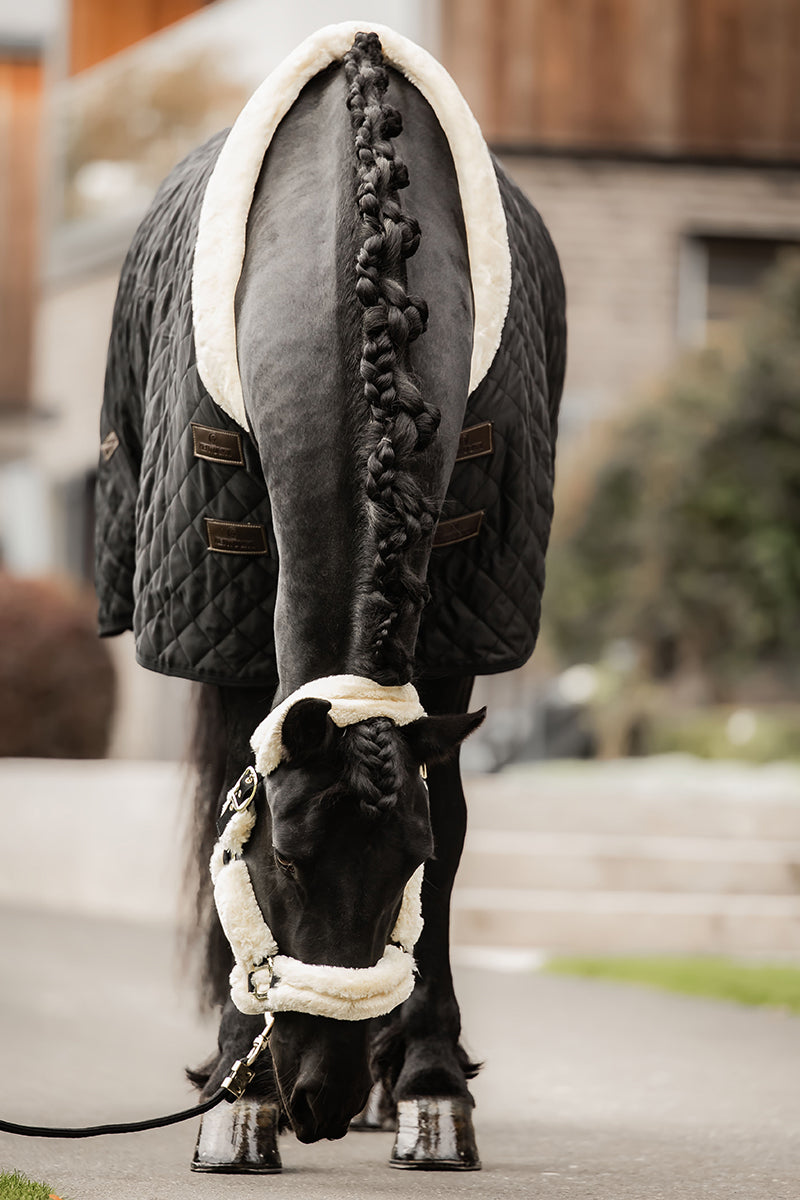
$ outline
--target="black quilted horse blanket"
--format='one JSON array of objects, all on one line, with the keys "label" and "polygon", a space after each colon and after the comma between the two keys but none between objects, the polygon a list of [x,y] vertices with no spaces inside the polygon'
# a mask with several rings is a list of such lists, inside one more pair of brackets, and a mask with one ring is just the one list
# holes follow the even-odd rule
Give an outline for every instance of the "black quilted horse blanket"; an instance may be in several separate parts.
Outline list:
[{"label": "black quilted horse blanket", "polygon": [[[134,238],[122,271],[107,364],[97,491],[96,570],[100,634],[106,636],[134,630],[138,662],[149,669],[202,682],[275,687],[277,676],[272,631],[278,564],[269,500],[256,447],[243,430],[214,403],[199,378],[195,356],[191,296],[193,254],[204,189],[225,138],[224,132],[190,155],[166,180]],[[512,256],[511,298],[500,347],[486,376],[469,398],[459,452],[431,557],[429,579],[432,596],[422,618],[416,656],[417,678],[496,673],[521,666],[533,651],[538,631],[546,549],[551,523],[556,423],[565,363],[564,293],[557,257],[544,225],[521,192],[496,164]]]}]

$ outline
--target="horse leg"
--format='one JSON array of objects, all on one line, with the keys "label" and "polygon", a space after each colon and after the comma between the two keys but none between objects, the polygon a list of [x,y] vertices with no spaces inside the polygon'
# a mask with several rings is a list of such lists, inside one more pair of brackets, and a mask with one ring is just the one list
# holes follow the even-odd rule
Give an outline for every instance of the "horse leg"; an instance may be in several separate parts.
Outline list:
[{"label": "horse leg", "polygon": [[[396,1140],[390,1162],[391,1166],[427,1169],[478,1169],[480,1164],[472,1123],[473,1100],[466,1082],[478,1072],[459,1043],[461,1028],[460,1013],[454,990],[449,958],[450,898],[466,832],[466,806],[457,755],[448,763],[428,769],[428,780],[435,853],[426,865],[423,892],[424,927],[415,952],[419,973],[414,991],[397,1017],[376,1036],[375,1065],[385,1081],[390,1082],[399,1117]],[[432,682],[419,687],[423,705],[429,713],[466,712],[474,680],[470,677]]]},{"label": "horse leg", "polygon": [[[231,1104],[224,1103],[211,1110],[202,1117],[191,1167],[192,1171],[221,1173],[272,1174],[280,1172],[282,1166],[277,1144],[280,1113],[277,1090],[271,1063],[267,1062],[259,1071],[242,1097]],[[246,1056],[256,1036],[264,1027],[263,1018],[244,1015],[228,1000],[223,1011],[219,1035],[218,1054],[202,1091],[203,1098],[210,1097],[218,1088],[235,1060]]]},{"label": "horse leg", "polygon": [[[277,1086],[270,1058],[263,1056],[243,1097],[231,1104],[223,1103],[203,1115],[191,1167],[194,1172],[273,1174],[282,1170],[277,1140],[280,1111]],[[271,697],[247,689],[219,688],[215,693],[214,713],[198,726],[196,737],[203,758],[210,761],[209,777],[221,774],[211,766],[216,758],[220,769],[224,761],[224,781],[221,792],[212,784],[215,795],[198,798],[197,817],[210,825],[197,840],[203,860],[199,867],[207,880],[209,848],[216,836],[215,820],[226,791],[233,785],[250,759],[249,736],[267,709]],[[245,1057],[264,1026],[263,1017],[241,1014],[229,998],[224,1000],[216,1053],[207,1065],[189,1074],[201,1090],[203,1100],[214,1094],[236,1060]],[[230,953],[220,929],[208,942],[207,976],[217,981],[217,993],[230,968]]]}]

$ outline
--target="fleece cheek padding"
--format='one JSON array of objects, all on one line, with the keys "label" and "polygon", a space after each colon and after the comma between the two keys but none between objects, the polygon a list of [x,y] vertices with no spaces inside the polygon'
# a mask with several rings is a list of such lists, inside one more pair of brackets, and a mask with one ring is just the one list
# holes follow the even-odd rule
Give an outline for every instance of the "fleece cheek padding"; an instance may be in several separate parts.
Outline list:
[{"label": "fleece cheek padding", "polygon": [[248,972],[268,958],[277,954],[278,948],[269,928],[265,923],[255,896],[247,867],[243,859],[233,859],[218,872],[214,887],[215,902],[222,926],[237,961]]}]

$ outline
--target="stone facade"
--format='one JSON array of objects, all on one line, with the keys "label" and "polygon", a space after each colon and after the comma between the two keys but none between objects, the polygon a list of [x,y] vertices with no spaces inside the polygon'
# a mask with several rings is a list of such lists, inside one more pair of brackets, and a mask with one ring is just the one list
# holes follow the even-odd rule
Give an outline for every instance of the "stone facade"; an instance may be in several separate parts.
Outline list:
[{"label": "stone facade", "polygon": [[569,348],[562,431],[566,437],[606,417],[630,395],[658,377],[682,350],[682,340],[693,335],[685,313],[698,307],[690,289],[703,283],[696,279],[687,255],[689,239],[702,234],[800,240],[800,169],[690,165],[667,162],[512,156],[503,164],[542,213],[558,250],[567,285]]}]

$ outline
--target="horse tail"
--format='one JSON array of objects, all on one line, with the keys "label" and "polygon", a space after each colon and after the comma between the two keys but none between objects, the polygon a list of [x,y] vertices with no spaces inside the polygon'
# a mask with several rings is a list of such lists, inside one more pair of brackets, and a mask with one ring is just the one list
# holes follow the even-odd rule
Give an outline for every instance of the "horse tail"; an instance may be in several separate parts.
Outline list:
[{"label": "horse tail", "polygon": [[407,347],[424,331],[428,317],[425,301],[408,293],[404,262],[416,252],[420,236],[418,221],[402,211],[397,193],[409,183],[407,169],[396,153],[391,140],[403,130],[400,113],[384,101],[389,80],[378,35],[360,32],[344,58],[350,112],[357,160],[357,203],[364,237],[356,255],[356,294],[363,308],[360,373],[370,418],[366,434],[366,488],[377,544],[365,601],[364,620],[371,639],[366,668],[379,683],[407,682],[413,670],[412,638],[402,636],[420,614],[429,594],[424,572],[414,568],[411,552],[431,538],[438,513],[411,470],[414,457],[428,446],[439,427],[440,411],[423,397],[407,366]]}]

